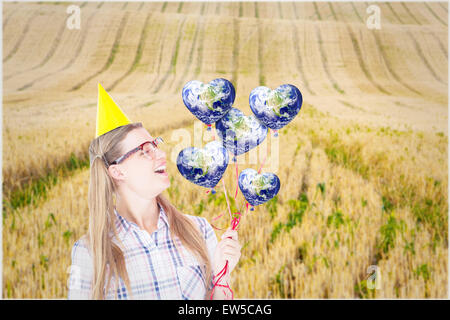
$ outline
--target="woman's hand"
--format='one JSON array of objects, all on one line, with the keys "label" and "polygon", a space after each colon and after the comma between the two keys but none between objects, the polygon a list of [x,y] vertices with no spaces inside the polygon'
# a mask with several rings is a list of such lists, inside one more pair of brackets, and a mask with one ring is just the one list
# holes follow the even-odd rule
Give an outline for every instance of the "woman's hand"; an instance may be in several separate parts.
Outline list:
[{"label": "woman's hand", "polygon": [[224,267],[226,263],[226,260],[228,260],[228,266],[226,278],[228,276],[237,264],[241,255],[240,251],[242,247],[238,241],[238,235],[236,230],[232,230],[230,226],[226,231],[221,237],[222,240],[218,243],[214,255],[214,264],[213,268],[214,272],[214,275],[217,275]]}]

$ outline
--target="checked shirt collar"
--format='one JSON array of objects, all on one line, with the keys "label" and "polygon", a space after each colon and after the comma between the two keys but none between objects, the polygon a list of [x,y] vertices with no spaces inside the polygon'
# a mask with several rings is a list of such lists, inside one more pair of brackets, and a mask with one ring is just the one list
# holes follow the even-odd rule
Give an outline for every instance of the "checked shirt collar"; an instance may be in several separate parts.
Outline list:
[{"label": "checked shirt collar", "polygon": [[[137,231],[142,230],[138,225],[133,222],[128,220],[123,217],[117,212],[116,208],[114,208],[114,210],[116,218],[115,224],[118,235],[122,236],[122,237],[126,235],[130,229],[135,230]],[[170,227],[169,223],[168,218],[163,208],[158,204],[160,211],[159,217],[158,219],[157,230],[159,230],[165,227],[169,228]]]}]

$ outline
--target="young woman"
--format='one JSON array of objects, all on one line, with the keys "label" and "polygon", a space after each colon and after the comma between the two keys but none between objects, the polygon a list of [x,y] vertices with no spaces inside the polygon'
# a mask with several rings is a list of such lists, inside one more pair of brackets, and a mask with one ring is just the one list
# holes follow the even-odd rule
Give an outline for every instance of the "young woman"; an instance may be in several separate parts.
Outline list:
[{"label": "young woman", "polygon": [[[229,271],[220,284],[230,283],[230,273],[239,261],[241,248],[236,231],[228,229],[218,242],[214,231],[205,218],[181,213],[161,194],[170,184],[166,167],[166,153],[156,146],[161,139],[154,139],[140,123],[131,123],[117,128],[99,136],[92,141],[89,148],[90,161],[89,212],[89,232],[75,243],[72,250],[72,266],[69,282],[68,299],[210,299],[213,282],[213,276],[219,273],[228,259]],[[213,299],[225,299],[231,295],[221,287],[214,288]]]}]

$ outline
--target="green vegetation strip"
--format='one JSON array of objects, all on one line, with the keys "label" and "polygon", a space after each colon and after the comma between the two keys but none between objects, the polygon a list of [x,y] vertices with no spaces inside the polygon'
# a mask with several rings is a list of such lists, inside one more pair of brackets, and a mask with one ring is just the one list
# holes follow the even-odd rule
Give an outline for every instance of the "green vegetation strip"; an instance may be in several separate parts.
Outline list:
[{"label": "green vegetation strip", "polygon": [[[351,170],[367,180],[373,182],[382,196],[381,210],[388,215],[387,224],[395,224],[390,215],[397,209],[406,206],[410,208],[416,220],[418,229],[422,226],[428,227],[432,238],[432,245],[434,246],[439,242],[447,243],[448,235],[448,220],[447,216],[448,204],[445,196],[446,192],[443,188],[441,182],[432,177],[427,177],[424,182],[428,191],[430,187],[435,190],[433,198],[418,196],[420,187],[411,183],[402,175],[398,176],[400,183],[393,185],[381,183],[382,179],[387,179],[391,176],[395,167],[390,163],[386,153],[380,152],[371,159],[372,163],[366,163],[363,153],[363,145],[359,144],[346,145],[341,140],[338,133],[330,129],[328,137],[323,136],[319,137],[312,129],[308,132],[312,140],[313,145],[323,147],[326,154],[331,162],[342,166]],[[408,133],[398,131],[387,128],[381,128],[377,134],[394,135],[407,135]],[[392,236],[388,232],[386,236],[387,240],[382,240],[381,247],[385,253],[389,250]],[[384,164],[391,169],[386,170],[383,166]],[[389,229],[384,229],[380,231],[385,233]],[[348,129],[347,134],[351,134]]]},{"label": "green vegetation strip", "polygon": [[31,180],[28,184],[9,192],[4,192],[3,197],[3,214],[5,215],[6,210],[10,209],[14,210],[29,205],[37,205],[39,200],[43,199],[47,199],[47,195],[50,189],[55,185],[63,178],[67,177],[73,174],[76,170],[88,168],[89,166],[89,157],[87,153],[78,159],[73,152],[67,160],[49,172],[44,176]]}]

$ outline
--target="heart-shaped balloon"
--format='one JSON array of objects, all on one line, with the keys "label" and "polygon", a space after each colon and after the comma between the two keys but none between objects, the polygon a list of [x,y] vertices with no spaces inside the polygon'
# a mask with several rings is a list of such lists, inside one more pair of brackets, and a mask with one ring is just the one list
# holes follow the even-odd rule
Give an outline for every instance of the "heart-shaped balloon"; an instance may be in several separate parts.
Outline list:
[{"label": "heart-shaped balloon", "polygon": [[280,181],[277,175],[270,173],[263,173],[259,174],[256,170],[249,168],[244,170],[239,174],[238,183],[239,187],[246,200],[253,206],[261,204],[273,198],[278,192],[280,188]]},{"label": "heart-shaped balloon", "polygon": [[212,124],[224,116],[230,109],[235,99],[235,88],[231,82],[223,78],[219,78],[213,80],[207,84],[205,84],[200,81],[196,80],[189,81],[183,88],[182,93],[182,99],[187,108],[200,120],[206,124]]},{"label": "heart-shaped balloon", "polygon": [[266,126],[257,120],[255,115],[245,116],[243,112],[236,108],[232,108],[224,117],[217,121],[215,126],[219,137],[222,141],[224,147],[230,151],[234,155],[240,155],[259,145],[264,140],[267,135],[268,130]]},{"label": "heart-shaped balloon", "polygon": [[277,130],[288,124],[299,112],[301,108],[303,99],[300,90],[295,86],[288,84],[284,84],[273,90],[264,86],[257,87],[250,92],[249,100],[250,108],[258,119],[268,127],[274,130]]},{"label": "heart-shaped balloon", "polygon": [[180,173],[188,180],[200,186],[211,188],[217,185],[224,173],[227,167],[229,161],[229,157],[227,151],[219,141],[212,141],[204,146],[204,148],[189,147],[180,151],[177,158],[177,166]]}]

